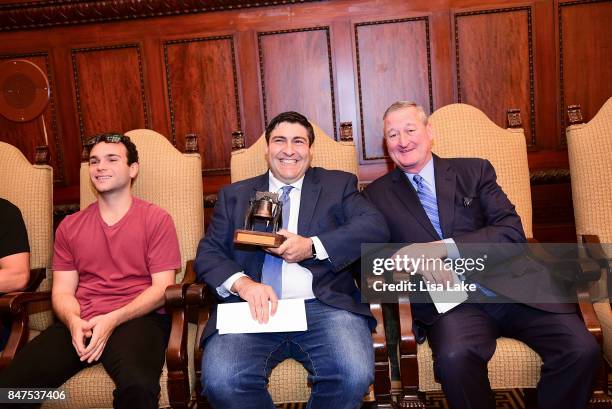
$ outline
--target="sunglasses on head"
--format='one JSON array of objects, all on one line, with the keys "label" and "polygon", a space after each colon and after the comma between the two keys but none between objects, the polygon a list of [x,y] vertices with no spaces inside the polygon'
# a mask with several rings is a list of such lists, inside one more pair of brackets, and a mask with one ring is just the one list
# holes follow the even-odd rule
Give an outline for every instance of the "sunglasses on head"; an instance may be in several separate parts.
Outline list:
[{"label": "sunglasses on head", "polygon": [[89,139],[85,144],[85,146],[90,147],[100,142],[112,143],[129,142],[130,138],[125,135],[117,133],[108,133],[106,134],[102,134],[96,135]]}]

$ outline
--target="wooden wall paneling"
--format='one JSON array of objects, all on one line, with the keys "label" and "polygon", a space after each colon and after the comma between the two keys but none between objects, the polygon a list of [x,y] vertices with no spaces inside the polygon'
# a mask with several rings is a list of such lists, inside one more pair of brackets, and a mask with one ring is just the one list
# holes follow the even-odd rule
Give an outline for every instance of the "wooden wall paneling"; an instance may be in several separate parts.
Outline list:
[{"label": "wooden wall paneling", "polygon": [[435,109],[433,102],[429,16],[421,16],[390,20],[361,22],[354,24],[354,35],[361,135],[360,163],[364,164],[381,159],[387,158],[382,137],[382,116],[387,107],[396,100],[413,100],[423,107],[428,114]]},{"label": "wooden wall paneling", "polygon": [[258,43],[261,87],[265,125],[276,115],[284,111],[294,110],[305,115],[329,135],[338,140],[337,129],[335,95],[331,43],[329,26],[264,32],[258,32]]},{"label": "wooden wall paneling", "polygon": [[[251,146],[260,136],[264,130],[264,126],[262,98],[260,83],[260,72],[257,33],[252,30],[238,32],[235,34],[238,65],[239,96],[242,103],[241,106],[242,130],[246,140],[246,147]],[[231,135],[226,135],[226,137],[231,137]]]},{"label": "wooden wall paneling", "polygon": [[576,238],[572,201],[571,188],[569,180],[569,171],[565,170],[559,170],[560,173],[565,173],[565,175],[554,175],[554,171],[552,175],[546,175],[547,172],[542,172],[544,177],[553,177],[559,180],[564,177],[567,180],[563,183],[545,183],[539,184],[536,179],[541,176],[538,172],[532,173],[532,204],[533,202],[534,237],[542,242],[575,242]]},{"label": "wooden wall paneling", "polygon": [[149,124],[150,128],[163,135],[170,141],[172,141],[168,100],[164,53],[164,49],[161,38],[157,37],[146,37],[142,39],[143,63],[146,81],[145,84],[145,90],[149,102],[148,106],[150,114]]},{"label": "wooden wall paneling", "polygon": [[74,85],[80,137],[82,142],[94,134],[113,130],[122,131],[150,127],[147,99],[145,92],[145,80],[141,47],[138,43],[108,46],[81,48],[76,48],[71,50]]},{"label": "wooden wall paneling", "polygon": [[[535,123],[536,135],[535,146],[530,147],[530,151],[540,150],[557,151],[559,147],[557,111],[558,104],[557,85],[557,62],[556,42],[557,36],[555,32],[555,10],[554,1],[533,1],[532,29],[533,41],[534,78],[535,108],[537,114]],[[567,164],[567,156],[564,160]]]},{"label": "wooden wall paneling", "polygon": [[455,54],[456,62],[456,82],[457,102],[463,102],[478,107],[499,126],[506,127],[506,112],[508,108],[520,108],[528,146],[534,146],[536,138],[535,126],[536,114],[535,107],[532,20],[532,7],[526,6],[483,10],[473,10],[454,13]]},{"label": "wooden wall paneling", "polygon": [[242,128],[237,73],[238,72],[233,35],[216,36],[165,41],[164,46],[166,77],[168,92],[172,139],[178,147],[184,147],[184,134],[191,133],[198,134],[204,172],[228,172],[231,152],[231,131]]},{"label": "wooden wall paneling", "polygon": [[[337,87],[337,96],[336,100],[338,116],[338,124],[349,121],[352,125],[353,137],[356,147],[359,146],[361,133],[359,132],[356,102],[357,102],[356,93],[352,38],[352,23],[348,20],[336,20],[331,23],[333,57],[335,78],[335,83]],[[359,155],[357,147],[355,152],[356,158]]]},{"label": "wooden wall paneling", "polygon": [[50,163],[53,168],[54,183],[62,183],[64,179],[64,167],[62,143],[61,137],[58,127],[55,84],[53,73],[48,52],[35,52],[22,54],[9,54],[0,56],[0,62],[16,59],[23,59],[31,62],[38,66],[46,75],[49,83],[50,100],[42,115],[31,121],[19,123],[11,121],[0,115],[0,140],[15,146],[33,163],[35,159],[35,147],[39,145],[48,145],[50,155]]},{"label": "wooden wall paneling", "polygon": [[431,70],[433,90],[433,105],[435,109],[450,104],[454,102],[454,85],[453,76],[455,60],[451,56],[453,47],[452,34],[451,15],[450,10],[440,10],[432,13],[429,18],[430,23]]},{"label": "wooden wall paneling", "polygon": [[586,121],[590,120],[612,94],[612,0],[583,0],[577,1],[559,2],[558,7],[559,74],[560,78],[558,87],[560,95],[559,116],[561,120],[559,130],[561,142],[565,142],[565,131],[567,124],[566,111],[567,105],[580,104]]}]

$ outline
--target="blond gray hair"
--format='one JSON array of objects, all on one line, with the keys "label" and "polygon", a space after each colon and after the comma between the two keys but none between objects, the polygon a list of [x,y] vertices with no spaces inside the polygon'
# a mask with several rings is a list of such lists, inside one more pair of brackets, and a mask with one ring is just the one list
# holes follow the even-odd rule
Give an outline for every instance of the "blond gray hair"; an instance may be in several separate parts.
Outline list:
[{"label": "blond gray hair", "polygon": [[427,125],[428,121],[428,117],[424,110],[422,106],[418,105],[417,103],[413,101],[400,100],[395,102],[388,107],[384,113],[383,118],[383,122],[390,113],[406,108],[415,108],[419,117],[424,125]]}]

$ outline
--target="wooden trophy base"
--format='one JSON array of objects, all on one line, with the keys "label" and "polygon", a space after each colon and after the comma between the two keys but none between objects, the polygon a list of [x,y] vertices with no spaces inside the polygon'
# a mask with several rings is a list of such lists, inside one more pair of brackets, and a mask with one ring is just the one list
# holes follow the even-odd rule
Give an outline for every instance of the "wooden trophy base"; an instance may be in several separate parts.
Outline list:
[{"label": "wooden trophy base", "polygon": [[276,248],[280,246],[284,242],[286,238],[283,236],[275,233],[261,232],[248,230],[244,230],[240,229],[235,231],[234,242],[236,244],[242,244]]}]

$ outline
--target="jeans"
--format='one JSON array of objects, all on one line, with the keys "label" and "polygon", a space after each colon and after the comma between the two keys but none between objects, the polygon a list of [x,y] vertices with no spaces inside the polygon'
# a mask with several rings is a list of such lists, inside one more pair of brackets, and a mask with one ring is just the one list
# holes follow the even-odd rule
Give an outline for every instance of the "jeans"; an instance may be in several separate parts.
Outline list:
[{"label": "jeans", "polygon": [[206,341],[202,363],[202,379],[203,393],[214,408],[219,409],[256,409],[275,408],[266,387],[272,368],[285,359],[292,358],[302,363],[309,373],[309,380],[312,385],[311,395],[307,409],[354,409],[360,407],[362,400],[374,378],[374,353],[371,336],[366,317],[329,306],[315,299],[306,301],[306,311],[308,330],[299,332],[213,335]]}]

